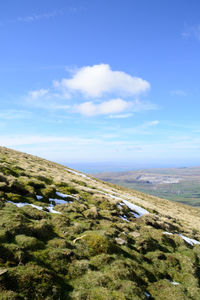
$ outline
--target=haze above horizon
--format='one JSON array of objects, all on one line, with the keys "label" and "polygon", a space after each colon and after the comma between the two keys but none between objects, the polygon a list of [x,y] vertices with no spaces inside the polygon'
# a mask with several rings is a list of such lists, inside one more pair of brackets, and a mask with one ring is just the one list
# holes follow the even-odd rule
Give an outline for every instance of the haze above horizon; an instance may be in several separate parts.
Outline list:
[{"label": "haze above horizon", "polygon": [[200,88],[199,84],[200,72],[200,4],[198,0],[182,0],[168,1],[150,0],[100,1],[96,0],[52,1],[27,1],[23,0],[15,1],[8,0],[0,3],[0,36],[1,40],[0,61],[0,80],[1,84],[0,95],[0,145],[8,147],[69,165],[102,166],[107,162],[112,166],[126,169],[132,167],[141,168],[172,166],[189,166],[200,165],[200,121],[199,117],[200,105]]}]

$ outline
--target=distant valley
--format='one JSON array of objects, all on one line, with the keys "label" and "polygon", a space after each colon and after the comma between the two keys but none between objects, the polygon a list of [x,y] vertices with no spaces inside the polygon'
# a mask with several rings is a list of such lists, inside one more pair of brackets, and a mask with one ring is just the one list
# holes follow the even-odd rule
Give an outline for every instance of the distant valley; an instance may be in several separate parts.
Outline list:
[{"label": "distant valley", "polygon": [[156,196],[194,206],[200,206],[200,167],[184,167],[180,168],[158,168],[146,169],[124,172],[107,172],[95,174],[96,177],[102,180],[120,185],[136,190]]}]

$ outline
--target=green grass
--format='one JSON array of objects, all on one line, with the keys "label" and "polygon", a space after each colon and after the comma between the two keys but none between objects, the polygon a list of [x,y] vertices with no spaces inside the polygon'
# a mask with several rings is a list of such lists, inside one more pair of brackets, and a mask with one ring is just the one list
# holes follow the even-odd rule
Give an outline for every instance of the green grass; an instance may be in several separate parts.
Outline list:
[{"label": "green grass", "polygon": [[[0,158],[4,167],[1,170],[0,178],[6,185],[0,188],[0,299],[18,300],[23,299],[42,299],[112,300],[147,299],[145,292],[151,294],[151,299],[189,299],[198,300],[200,293],[200,246],[191,246],[185,242],[177,234],[164,236],[163,231],[188,232],[189,228],[177,219],[157,212],[137,219],[131,213],[127,207],[118,207],[119,201],[95,192],[101,189],[100,183],[90,189],[91,182],[75,179],[71,174],[66,176],[66,171],[64,167],[35,157],[0,148]],[[52,214],[45,210],[49,197],[58,198],[56,191],[73,195],[77,199],[71,199],[72,203],[57,205],[55,209],[63,214]],[[30,206],[19,208],[7,201],[32,203],[43,207],[43,212]],[[194,228],[191,237],[200,238],[199,230]],[[131,222],[122,221],[120,215],[126,215]],[[180,285],[174,286],[171,281],[177,281]],[[37,200],[36,195],[42,195],[43,199]],[[148,202],[152,201],[151,197],[147,196]],[[119,187],[118,192],[124,192]],[[103,185],[109,189],[113,187]]]}]

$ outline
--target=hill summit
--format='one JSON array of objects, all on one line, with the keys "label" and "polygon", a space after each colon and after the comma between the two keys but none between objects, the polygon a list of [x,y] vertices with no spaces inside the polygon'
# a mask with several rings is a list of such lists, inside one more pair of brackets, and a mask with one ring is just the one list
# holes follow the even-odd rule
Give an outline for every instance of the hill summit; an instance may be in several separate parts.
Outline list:
[{"label": "hill summit", "polygon": [[200,299],[200,209],[157,198],[119,186],[107,183],[66,167],[31,155],[0,147],[0,299],[18,300],[23,299],[60,299],[93,300],[158,299],[165,300]]}]

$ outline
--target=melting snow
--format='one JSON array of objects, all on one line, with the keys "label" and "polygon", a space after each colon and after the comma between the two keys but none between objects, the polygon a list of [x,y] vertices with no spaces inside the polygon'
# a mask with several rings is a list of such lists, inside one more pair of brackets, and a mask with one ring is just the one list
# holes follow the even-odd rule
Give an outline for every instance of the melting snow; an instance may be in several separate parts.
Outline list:
[{"label": "melting snow", "polygon": [[[57,204],[55,205],[60,204],[64,204],[69,203],[65,200],[59,199],[49,198],[49,200],[50,202],[55,202]],[[52,204],[53,203],[51,203],[51,204]]]},{"label": "melting snow", "polygon": [[[189,238],[181,234],[178,234],[182,239],[192,246],[195,244],[196,244],[200,245],[200,242],[194,239]],[[162,232],[164,233],[162,234],[173,235],[173,233],[166,232]]]},{"label": "melting snow", "polygon": [[65,198],[69,196],[69,195],[64,194],[60,192],[56,192],[56,195],[61,196],[59,197]]},{"label": "melting snow", "polygon": [[72,170],[66,169],[67,171],[79,176],[80,176],[94,182],[96,182],[96,180],[94,180],[88,176],[82,173],[77,172]]},{"label": "melting snow", "polygon": [[125,215],[124,216],[120,216],[121,219],[125,221],[130,222]]},{"label": "melting snow", "polygon": [[146,214],[150,214],[149,213],[146,209],[141,208],[141,207],[131,203],[130,202],[126,200],[122,200],[124,204],[128,206],[130,209],[135,211],[136,213],[133,212],[133,215],[137,218],[138,218]]},{"label": "melting snow", "polygon": [[179,283],[174,281],[171,281],[171,284],[175,285],[179,285]]},{"label": "melting snow", "polygon": [[53,209],[54,206],[52,204],[50,205],[47,207],[46,207],[50,213],[54,213],[61,214],[61,212],[59,212]]},{"label": "melting snow", "polygon": [[167,232],[163,232],[163,234],[168,235],[172,235],[174,234],[169,232],[165,231]]},{"label": "melting snow", "polygon": [[7,202],[15,205],[20,208],[25,206],[28,205],[33,207],[39,210],[43,210],[43,207],[28,203],[24,202],[26,203],[18,202],[20,203],[16,203],[11,201],[7,201]]},{"label": "melting snow", "polygon": [[129,207],[129,209],[133,210],[132,214],[137,218],[138,218],[144,215],[145,214],[149,214],[149,212],[145,209],[144,209],[139,206],[129,202],[129,201],[123,199],[123,198],[116,196],[105,193],[101,191],[97,191],[102,194],[110,197],[111,198],[122,201],[122,202],[124,202],[117,205],[122,205],[124,204]]},{"label": "melting snow", "polygon": [[149,293],[145,292],[144,293],[147,298],[149,298],[151,295]]},{"label": "melting snow", "polygon": [[37,200],[41,200],[43,197],[39,195],[36,195]]},{"label": "melting snow", "polygon": [[195,244],[199,244],[200,246],[200,242],[194,239],[189,238],[181,234],[179,234],[180,237],[188,243],[193,246]]}]

